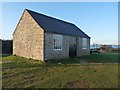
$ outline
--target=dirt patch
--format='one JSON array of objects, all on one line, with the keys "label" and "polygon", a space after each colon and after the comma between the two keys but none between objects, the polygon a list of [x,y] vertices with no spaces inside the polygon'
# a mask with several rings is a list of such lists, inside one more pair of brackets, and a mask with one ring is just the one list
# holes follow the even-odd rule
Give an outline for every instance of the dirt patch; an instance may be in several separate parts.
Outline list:
[{"label": "dirt patch", "polygon": [[80,58],[79,63],[84,63],[82,64],[87,63],[89,63],[85,60],[81,59]]},{"label": "dirt patch", "polygon": [[9,63],[13,61],[3,60],[2,63]]},{"label": "dirt patch", "polygon": [[92,88],[93,87],[92,83],[91,83],[86,80],[81,80],[79,81],[71,82],[67,83],[67,86],[65,87],[70,88]]}]

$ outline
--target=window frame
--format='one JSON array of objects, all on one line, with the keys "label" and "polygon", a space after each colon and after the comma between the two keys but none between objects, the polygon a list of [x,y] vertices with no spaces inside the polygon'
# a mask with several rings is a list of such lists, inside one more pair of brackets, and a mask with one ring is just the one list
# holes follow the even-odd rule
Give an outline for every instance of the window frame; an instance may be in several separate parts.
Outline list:
[{"label": "window frame", "polygon": [[[53,34],[53,50],[55,51],[62,50],[62,35],[58,34]],[[55,43],[54,39],[61,40],[56,42]],[[58,47],[59,45],[59,48],[54,48],[57,47]],[[57,44],[57,45],[56,46],[56,44]]]},{"label": "window frame", "polygon": [[82,38],[82,49],[87,49],[88,48],[87,45],[87,38]]}]

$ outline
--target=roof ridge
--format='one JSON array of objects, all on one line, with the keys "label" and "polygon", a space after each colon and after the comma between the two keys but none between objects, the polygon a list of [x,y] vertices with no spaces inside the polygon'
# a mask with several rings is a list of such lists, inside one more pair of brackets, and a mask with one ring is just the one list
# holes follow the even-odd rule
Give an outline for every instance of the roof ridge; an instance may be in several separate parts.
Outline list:
[{"label": "roof ridge", "polygon": [[68,22],[63,20],[52,17],[44,14],[38,13],[38,12],[27,9],[24,9],[28,11],[28,12],[34,19],[38,24],[39,25],[47,32],[51,32],[62,33],[70,35],[74,35],[83,37],[87,37],[90,38],[88,35],[79,28],[73,23]]},{"label": "roof ridge", "polygon": [[57,20],[61,21],[62,22],[74,25],[76,24],[66,21],[56,18],[52,17],[51,16],[40,13],[38,13],[38,12],[27,9],[25,9],[25,10],[33,12],[39,14],[43,16]]},{"label": "roof ridge", "polygon": [[80,30],[81,32],[85,34],[89,37],[88,35],[79,28],[78,27],[78,26],[74,24],[74,26]]}]

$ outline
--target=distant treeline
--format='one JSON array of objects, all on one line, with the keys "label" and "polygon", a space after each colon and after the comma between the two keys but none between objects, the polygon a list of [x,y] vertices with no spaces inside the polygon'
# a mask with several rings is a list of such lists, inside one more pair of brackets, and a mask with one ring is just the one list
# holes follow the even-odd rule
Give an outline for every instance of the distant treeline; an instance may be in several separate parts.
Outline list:
[{"label": "distant treeline", "polygon": [[113,47],[110,45],[102,45],[98,48],[95,48],[91,49],[91,51],[95,50],[93,51],[104,52],[111,52],[116,53],[120,52],[120,50],[119,46],[114,48],[115,47]]},{"label": "distant treeline", "polygon": [[12,54],[13,50],[13,40],[0,40],[0,49],[2,49],[2,54]]}]

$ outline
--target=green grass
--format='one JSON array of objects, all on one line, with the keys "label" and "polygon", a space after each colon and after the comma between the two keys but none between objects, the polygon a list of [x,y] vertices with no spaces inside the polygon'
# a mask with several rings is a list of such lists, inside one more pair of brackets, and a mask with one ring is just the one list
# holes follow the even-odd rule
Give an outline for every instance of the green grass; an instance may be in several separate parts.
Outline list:
[{"label": "green grass", "polygon": [[71,58],[67,59],[63,59],[53,60],[49,60],[45,62],[48,64],[60,64],[58,63],[63,64],[74,64],[79,63],[79,58]]},{"label": "green grass", "polygon": [[100,54],[96,53],[93,53],[93,54],[85,56],[84,56],[77,58],[61,59],[59,60],[51,60],[46,63],[55,64],[59,63],[66,64],[74,64],[79,63],[80,60],[83,60],[89,63],[117,63],[118,61],[118,53],[98,53]]},{"label": "green grass", "polygon": [[[69,61],[64,61],[62,62],[60,59],[57,63],[57,61],[53,61],[42,64],[41,63],[41,62],[30,60],[16,56],[5,56],[7,57],[3,57],[3,61],[11,61],[8,63],[3,63],[2,66],[3,66],[2,79],[3,88],[28,88],[26,87],[33,88],[64,88],[68,87],[79,88],[117,88],[118,86],[118,64],[116,63],[111,63],[95,64],[97,63],[89,64],[90,63],[84,64],[77,64],[79,59],[75,58],[71,59],[64,59],[62,60],[67,60]],[[91,56],[81,57],[84,58],[87,60],[90,59],[90,60],[94,60],[95,58],[98,59],[98,55],[94,54],[92,56],[90,55]],[[99,57],[101,58],[100,60],[103,59],[109,60],[113,62],[110,57],[113,57],[110,55],[113,55],[115,58],[114,54],[112,54],[111,54],[106,57],[103,55],[105,54],[98,54],[100,55],[104,57],[105,58]],[[64,63],[65,64],[57,64],[60,62]],[[93,62],[99,62],[99,60],[96,61]],[[95,56],[94,57],[94,58],[91,57]],[[70,65],[71,63],[73,65]],[[69,65],[67,65],[68,63]],[[107,56],[107,53],[106,54]]]},{"label": "green grass", "polygon": [[118,53],[98,53],[100,54],[96,53],[93,53],[93,54],[86,56],[81,57],[81,59],[83,59],[90,63],[114,63],[118,62]]}]

